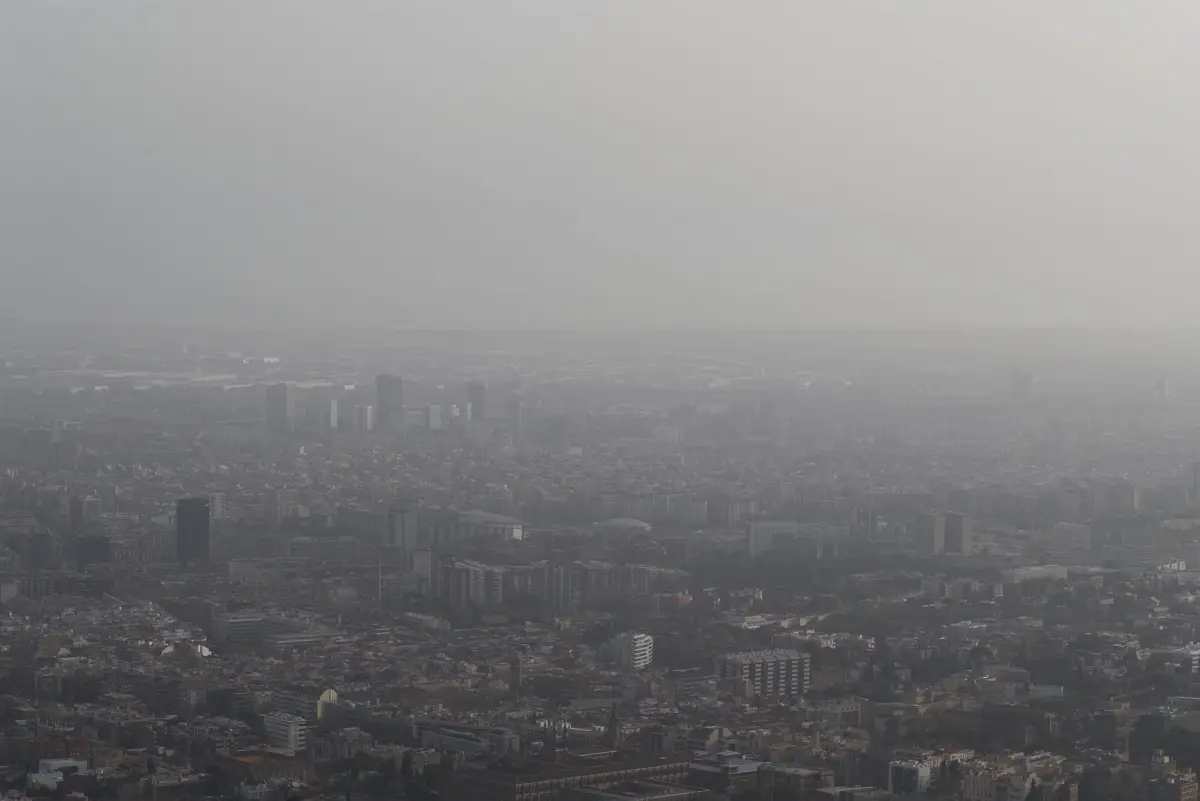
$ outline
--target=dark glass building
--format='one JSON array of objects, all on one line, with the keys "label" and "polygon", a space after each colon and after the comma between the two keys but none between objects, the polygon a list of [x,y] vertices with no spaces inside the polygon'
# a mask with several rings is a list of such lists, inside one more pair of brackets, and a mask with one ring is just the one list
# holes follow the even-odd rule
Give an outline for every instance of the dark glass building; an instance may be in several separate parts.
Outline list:
[{"label": "dark glass building", "polygon": [[275,433],[285,433],[290,431],[294,414],[294,403],[288,385],[284,383],[278,383],[268,387],[266,391],[266,420],[268,429]]},{"label": "dark glass building", "polygon": [[204,497],[178,499],[176,510],[176,529],[178,562],[185,566],[208,561],[210,553],[210,523],[209,500]]}]

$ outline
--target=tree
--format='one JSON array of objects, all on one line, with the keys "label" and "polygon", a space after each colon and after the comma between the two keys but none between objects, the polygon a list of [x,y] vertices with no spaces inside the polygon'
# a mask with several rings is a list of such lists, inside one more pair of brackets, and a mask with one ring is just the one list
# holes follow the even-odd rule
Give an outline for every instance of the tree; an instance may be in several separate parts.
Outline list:
[{"label": "tree", "polygon": [[413,757],[411,749],[405,751],[402,757],[400,771],[401,776],[407,780],[412,778],[413,774]]},{"label": "tree", "polygon": [[977,645],[970,650],[968,657],[968,665],[970,669],[977,670],[982,669],[987,663],[995,658],[993,653],[990,648],[981,645]]},{"label": "tree", "polygon": [[119,785],[116,780],[111,778],[99,783],[94,793],[94,798],[98,801],[114,801],[120,797]]},{"label": "tree", "polygon": [[219,765],[210,765],[205,772],[204,787],[206,795],[224,796],[234,786],[231,778],[225,770]]}]

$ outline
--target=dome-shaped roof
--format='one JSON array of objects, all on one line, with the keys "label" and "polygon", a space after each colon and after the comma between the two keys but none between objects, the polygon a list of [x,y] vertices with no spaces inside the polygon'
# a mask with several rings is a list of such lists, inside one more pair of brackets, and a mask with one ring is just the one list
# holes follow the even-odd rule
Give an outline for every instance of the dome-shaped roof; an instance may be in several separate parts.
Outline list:
[{"label": "dome-shaped roof", "polygon": [[596,528],[608,530],[636,530],[647,531],[653,527],[646,522],[630,518],[613,518],[607,520],[601,521],[595,524]]}]

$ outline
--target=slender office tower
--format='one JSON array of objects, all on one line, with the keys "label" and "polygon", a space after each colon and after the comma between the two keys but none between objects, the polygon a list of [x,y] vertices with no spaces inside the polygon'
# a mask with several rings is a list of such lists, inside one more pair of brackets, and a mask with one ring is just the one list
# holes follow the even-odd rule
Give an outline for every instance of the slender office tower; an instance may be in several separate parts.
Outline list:
[{"label": "slender office tower", "polygon": [[209,561],[210,549],[210,511],[208,497],[195,497],[178,499],[176,506],[176,529],[178,561],[184,568]]},{"label": "slender office tower", "polygon": [[404,416],[403,379],[394,375],[380,374],[376,379],[375,429],[387,433],[402,433],[404,426]]}]

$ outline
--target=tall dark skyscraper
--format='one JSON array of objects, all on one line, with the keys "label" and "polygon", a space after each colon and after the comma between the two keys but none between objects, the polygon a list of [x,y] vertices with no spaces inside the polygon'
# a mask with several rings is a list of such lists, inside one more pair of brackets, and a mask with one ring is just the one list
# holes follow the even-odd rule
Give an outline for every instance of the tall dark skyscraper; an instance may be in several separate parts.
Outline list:
[{"label": "tall dark skyscraper", "polygon": [[471,420],[482,420],[486,418],[486,406],[487,384],[479,382],[469,383],[467,389],[467,401]]},{"label": "tall dark skyscraper", "polygon": [[968,515],[960,513],[948,512],[945,516],[945,549],[947,553],[968,555],[974,553],[972,518]]},{"label": "tall dark skyscraper", "polygon": [[385,547],[399,549],[406,552],[416,549],[417,544],[417,534],[418,520],[416,511],[394,503],[387,514],[387,526],[383,543]]},{"label": "tall dark skyscraper", "polygon": [[204,497],[178,499],[176,507],[176,529],[178,562],[185,566],[208,561],[210,552],[210,524],[209,501]]},{"label": "tall dark skyscraper", "polygon": [[404,416],[403,379],[394,375],[382,374],[376,377],[376,392],[375,429],[386,432],[399,432],[403,430],[404,424]]},{"label": "tall dark skyscraper", "polygon": [[290,431],[293,418],[293,400],[289,386],[285,383],[278,383],[268,387],[266,393],[266,420],[268,429],[275,433],[285,433]]},{"label": "tall dark skyscraper", "polygon": [[512,439],[513,445],[520,445],[523,437],[524,411],[524,404],[523,399],[519,396],[515,396],[509,400],[508,409],[508,421],[509,433]]}]

